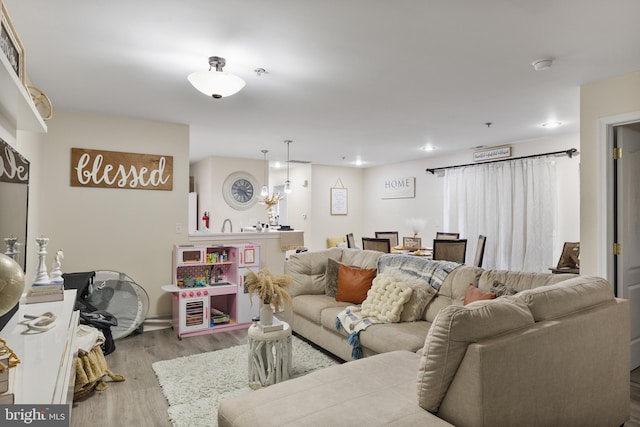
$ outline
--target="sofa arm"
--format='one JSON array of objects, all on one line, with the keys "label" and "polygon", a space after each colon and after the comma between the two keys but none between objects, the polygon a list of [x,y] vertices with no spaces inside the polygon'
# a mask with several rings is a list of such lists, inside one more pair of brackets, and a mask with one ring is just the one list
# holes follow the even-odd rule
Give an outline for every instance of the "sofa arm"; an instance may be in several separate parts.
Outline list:
[{"label": "sofa arm", "polygon": [[547,426],[621,425],[629,419],[630,396],[629,391],[630,373],[629,304],[627,300],[616,300],[610,304],[604,304],[556,320],[540,322],[528,329],[511,333],[470,345],[439,409],[438,416],[453,424],[498,427],[530,424],[531,420],[536,420],[536,425]]}]

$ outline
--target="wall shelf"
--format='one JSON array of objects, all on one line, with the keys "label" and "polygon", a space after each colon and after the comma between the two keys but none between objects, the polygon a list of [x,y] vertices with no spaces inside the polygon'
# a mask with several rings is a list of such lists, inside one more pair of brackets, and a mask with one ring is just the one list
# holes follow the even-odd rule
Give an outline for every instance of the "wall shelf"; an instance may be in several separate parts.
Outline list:
[{"label": "wall shelf", "polygon": [[0,53],[0,113],[18,130],[25,130],[43,133],[47,131],[47,126],[35,106],[29,93],[16,74],[5,56]]}]

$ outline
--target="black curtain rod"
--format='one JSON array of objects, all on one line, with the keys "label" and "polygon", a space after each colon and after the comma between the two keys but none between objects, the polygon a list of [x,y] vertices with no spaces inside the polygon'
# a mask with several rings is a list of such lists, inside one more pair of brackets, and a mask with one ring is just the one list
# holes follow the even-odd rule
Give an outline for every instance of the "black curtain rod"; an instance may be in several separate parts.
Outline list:
[{"label": "black curtain rod", "polygon": [[471,163],[445,167],[433,168],[427,168],[426,171],[433,174],[437,171],[461,167],[481,165],[485,164],[503,162],[531,158],[553,155],[565,154],[570,158],[579,151],[574,148],[569,149],[561,151],[551,152],[520,157],[496,160],[483,162]]}]

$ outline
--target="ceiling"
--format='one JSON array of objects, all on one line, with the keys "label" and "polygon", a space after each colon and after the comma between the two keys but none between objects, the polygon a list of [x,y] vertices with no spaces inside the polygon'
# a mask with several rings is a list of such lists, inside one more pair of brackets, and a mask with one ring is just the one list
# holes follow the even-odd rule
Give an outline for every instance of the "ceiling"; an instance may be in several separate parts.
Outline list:
[{"label": "ceiling", "polygon": [[[346,0],[303,1],[299,0],[115,0],[108,2],[93,0],[4,0],[25,47],[27,72],[33,83],[49,95],[56,109],[99,113],[189,124],[190,128],[190,158],[192,162],[212,155],[262,159],[261,149],[269,149],[269,160],[286,160],[286,139],[291,139],[291,159],[328,165],[351,166],[359,159],[364,167],[424,158],[483,145],[491,146],[579,131],[579,85],[640,69],[640,1],[636,0]],[[187,82],[188,73],[208,69],[208,56],[226,57],[226,70],[243,78],[247,86],[236,95],[216,100],[201,94]],[[552,68],[535,72],[531,61],[554,57]],[[541,123],[558,120],[565,124],[553,130],[540,127]],[[260,66],[268,72],[259,76],[253,71]],[[434,151],[423,151],[428,144]]]}]

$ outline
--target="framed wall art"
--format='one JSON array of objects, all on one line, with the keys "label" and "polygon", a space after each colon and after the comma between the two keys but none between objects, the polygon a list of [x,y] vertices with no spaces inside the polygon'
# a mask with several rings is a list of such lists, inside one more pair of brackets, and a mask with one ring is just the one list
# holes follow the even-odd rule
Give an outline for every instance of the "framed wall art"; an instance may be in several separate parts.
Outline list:
[{"label": "framed wall art", "polygon": [[17,34],[4,4],[0,2],[0,50],[8,61],[11,67],[15,72],[21,82],[24,84],[25,80],[24,61],[24,48]]},{"label": "framed wall art", "polygon": [[[331,215],[348,215],[348,193],[347,188],[344,187],[340,179],[338,179],[335,187],[330,188],[330,210]],[[338,183],[340,183],[340,187],[337,187]]]}]

